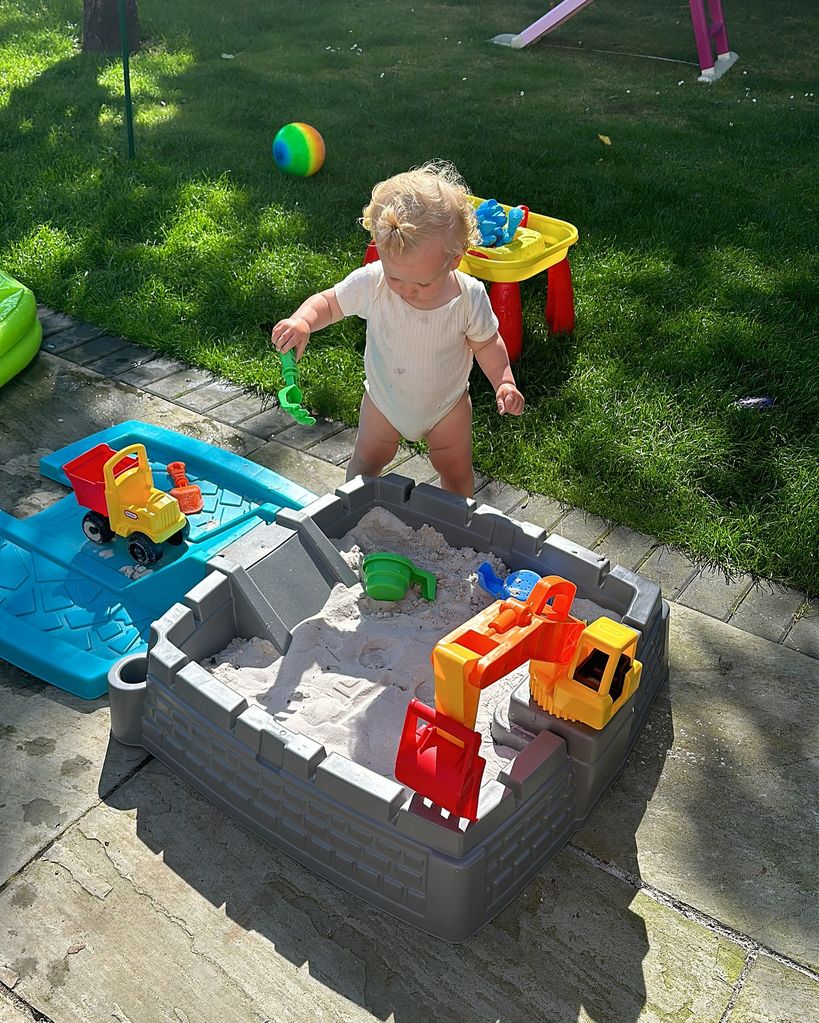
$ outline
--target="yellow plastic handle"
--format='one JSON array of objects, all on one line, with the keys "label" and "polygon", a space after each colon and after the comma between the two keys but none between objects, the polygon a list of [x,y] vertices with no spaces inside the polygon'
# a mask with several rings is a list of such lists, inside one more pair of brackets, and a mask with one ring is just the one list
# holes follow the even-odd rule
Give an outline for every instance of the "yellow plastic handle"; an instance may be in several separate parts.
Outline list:
[{"label": "yellow plastic handle", "polygon": [[115,479],[113,474],[114,468],[122,459],[135,454],[137,457],[138,467],[144,471],[149,470],[146,450],[143,444],[136,443],[126,446],[118,451],[105,462],[103,469],[103,476],[106,488],[115,486]]}]

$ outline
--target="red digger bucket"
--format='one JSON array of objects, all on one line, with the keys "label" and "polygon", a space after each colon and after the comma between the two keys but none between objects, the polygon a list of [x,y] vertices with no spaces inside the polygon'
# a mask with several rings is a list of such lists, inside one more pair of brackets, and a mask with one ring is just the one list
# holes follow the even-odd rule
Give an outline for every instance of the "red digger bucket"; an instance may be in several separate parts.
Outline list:
[{"label": "red digger bucket", "polygon": [[[419,794],[456,815],[473,821],[477,819],[477,809],[480,786],[486,761],[478,755],[481,739],[480,733],[471,730],[461,723],[413,699],[408,706],[395,765],[395,776],[398,781],[411,787]],[[462,747],[447,736],[454,736],[463,743]],[[419,721],[428,722],[419,728]]]}]

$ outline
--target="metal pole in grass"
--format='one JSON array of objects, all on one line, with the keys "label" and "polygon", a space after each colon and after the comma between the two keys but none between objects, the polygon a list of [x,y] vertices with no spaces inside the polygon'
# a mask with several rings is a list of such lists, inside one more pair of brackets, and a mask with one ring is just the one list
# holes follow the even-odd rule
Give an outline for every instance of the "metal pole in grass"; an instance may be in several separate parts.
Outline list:
[{"label": "metal pole in grass", "polygon": [[125,111],[129,158],[133,159],[135,155],[132,106],[131,99],[129,59],[129,44],[126,11],[126,0],[119,0],[119,11],[120,33],[124,81]]}]

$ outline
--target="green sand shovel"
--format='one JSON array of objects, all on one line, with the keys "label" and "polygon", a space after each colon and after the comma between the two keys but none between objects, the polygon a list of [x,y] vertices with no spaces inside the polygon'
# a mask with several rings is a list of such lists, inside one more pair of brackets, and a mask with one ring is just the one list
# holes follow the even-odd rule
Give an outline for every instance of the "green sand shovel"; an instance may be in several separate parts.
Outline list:
[{"label": "green sand shovel", "polygon": [[396,554],[385,552],[378,552],[367,555],[362,562],[365,590],[368,596],[374,599],[396,601],[402,599],[411,585],[418,585],[423,598],[429,601],[434,601],[436,593],[436,577],[431,573],[417,568],[409,559]]},{"label": "green sand shovel", "polygon": [[299,372],[294,352],[291,350],[280,354],[282,373],[286,385],[278,391],[278,400],[282,409],[287,413],[299,424],[310,426],[315,424],[316,420],[302,405],[303,395],[298,385],[299,377]]}]

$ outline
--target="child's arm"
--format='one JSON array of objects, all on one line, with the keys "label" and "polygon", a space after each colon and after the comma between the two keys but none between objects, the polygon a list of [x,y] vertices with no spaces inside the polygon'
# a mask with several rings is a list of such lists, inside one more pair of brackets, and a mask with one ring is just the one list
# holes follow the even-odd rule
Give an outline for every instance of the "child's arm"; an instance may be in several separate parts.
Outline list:
[{"label": "child's arm", "polygon": [[495,336],[480,347],[474,348],[475,358],[495,391],[498,412],[502,415],[508,413],[516,416],[522,414],[524,407],[524,397],[517,388],[510,364],[507,350],[500,334],[496,332]]},{"label": "child's arm", "polygon": [[333,288],[309,297],[289,318],[281,319],[272,329],[271,341],[281,354],[295,347],[297,360],[301,358],[312,333],[344,318]]}]

